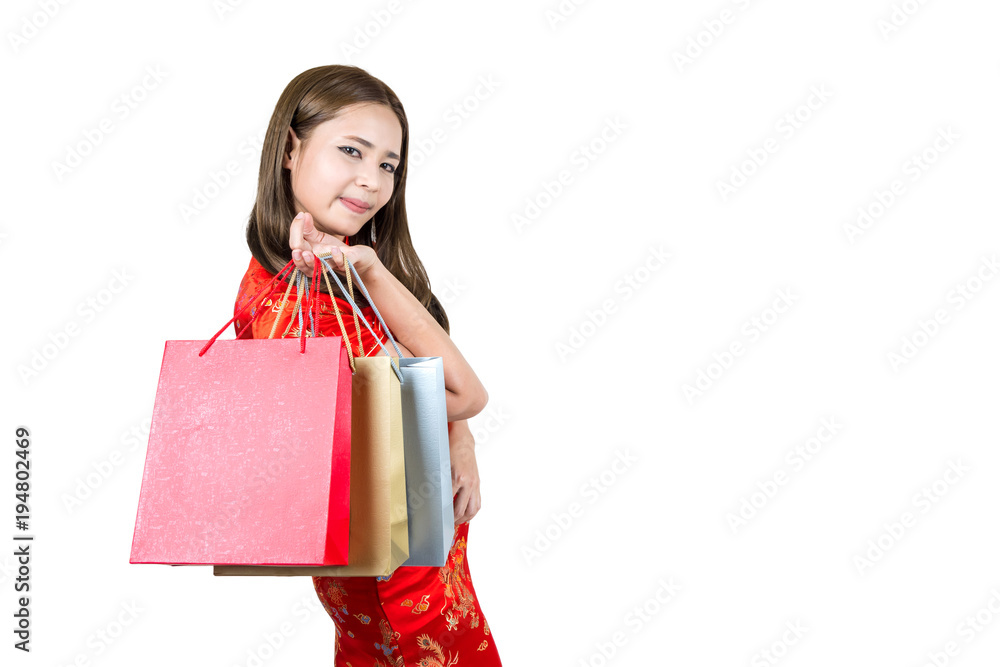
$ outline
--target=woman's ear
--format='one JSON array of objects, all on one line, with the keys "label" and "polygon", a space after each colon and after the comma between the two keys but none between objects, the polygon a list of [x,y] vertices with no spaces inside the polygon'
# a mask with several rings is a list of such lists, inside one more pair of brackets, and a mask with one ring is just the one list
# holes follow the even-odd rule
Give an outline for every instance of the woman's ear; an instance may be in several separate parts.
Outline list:
[{"label": "woman's ear", "polygon": [[283,168],[292,169],[293,159],[299,150],[301,143],[293,129],[289,127],[289,133],[286,138],[285,147],[282,160],[282,164]]}]

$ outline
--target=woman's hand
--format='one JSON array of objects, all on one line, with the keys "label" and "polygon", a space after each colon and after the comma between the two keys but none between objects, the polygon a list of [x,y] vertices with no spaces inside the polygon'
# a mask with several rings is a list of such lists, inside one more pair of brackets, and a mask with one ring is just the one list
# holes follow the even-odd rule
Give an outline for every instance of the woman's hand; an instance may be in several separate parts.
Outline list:
[{"label": "woman's hand", "polygon": [[291,223],[289,235],[289,244],[292,250],[292,258],[295,266],[298,270],[311,278],[313,273],[314,255],[334,255],[327,260],[338,273],[345,274],[344,255],[349,260],[362,277],[379,261],[373,249],[367,245],[348,246],[333,235],[324,233],[316,229],[311,214],[301,211]]},{"label": "woman's hand", "polygon": [[481,507],[480,480],[475,455],[475,441],[466,419],[452,422],[449,437],[453,494],[455,494],[454,503],[455,525],[461,524],[470,520],[477,514]]}]

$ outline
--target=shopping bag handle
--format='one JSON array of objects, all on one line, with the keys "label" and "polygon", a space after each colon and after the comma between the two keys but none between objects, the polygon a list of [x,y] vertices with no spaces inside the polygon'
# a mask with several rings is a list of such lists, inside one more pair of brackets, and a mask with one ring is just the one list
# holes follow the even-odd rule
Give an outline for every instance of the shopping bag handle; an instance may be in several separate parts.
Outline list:
[{"label": "shopping bag handle", "polygon": [[[269,288],[290,269],[294,270],[294,261],[290,260],[278,273],[273,276],[271,280],[260,288],[254,296],[250,298],[242,308],[208,341],[199,352],[199,356],[203,356],[208,349],[215,341],[228,327],[232,323],[242,314],[250,304],[255,303],[260,295]],[[247,324],[237,335],[237,338],[257,318],[262,311],[259,307]]]},{"label": "shopping bag handle", "polygon": [[[253,303],[278,280],[291,269],[292,273],[282,299],[278,315],[275,319],[268,337],[272,338],[284,308],[293,283],[295,283],[298,297],[288,325],[284,333],[288,331],[297,312],[299,317],[300,329],[300,352],[305,353],[305,338],[302,318],[303,290],[300,284],[307,283],[306,294],[310,291],[309,278],[294,268],[294,260],[290,260],[286,265],[255,293],[247,302],[200,350],[199,356],[203,356],[219,336]],[[360,331],[357,325],[359,308],[352,298],[351,279],[348,273],[348,288],[345,289],[337,274],[326,260],[330,255],[319,256],[314,254],[314,277],[322,273],[327,285],[341,332],[343,341],[346,346],[352,373],[356,371],[354,357],[342,319],[340,310],[326,277],[326,272],[331,274],[353,309],[360,347]],[[386,323],[378,311],[356,269],[345,257],[345,264],[354,275],[362,292],[372,308],[399,357],[403,357]],[[310,321],[315,335],[318,318],[318,279],[313,278],[311,288],[315,296],[311,299],[307,296],[305,300],[309,303]],[[360,319],[389,358],[390,363],[400,382],[404,382],[402,374],[390,353],[363,315]],[[259,306],[248,322],[237,334],[238,339],[265,310]],[[319,269],[321,261],[326,271]]]},{"label": "shopping bag handle", "polygon": [[[354,312],[356,324],[357,322],[357,315],[360,310],[352,297],[350,273],[353,273],[360,289],[367,300],[386,334],[400,358],[404,356],[400,351],[389,329],[370,296],[357,270],[345,256],[343,259],[348,270],[347,277],[349,288],[345,288],[339,277],[326,259],[333,256],[329,254],[315,257],[322,262],[325,268],[324,277],[327,271],[333,277],[339,287],[346,297]],[[403,376],[392,356],[365,318],[362,315],[361,319],[376,341],[389,358],[393,369],[401,383],[403,383]],[[358,330],[359,345],[360,343],[360,331]]]},{"label": "shopping bag handle", "polygon": [[[297,313],[298,315],[301,346],[300,351],[305,352],[305,328],[303,322],[302,312],[303,308],[309,308],[310,330],[314,338],[317,334],[317,324],[319,317],[319,280],[318,276],[322,274],[326,282],[343,340],[347,351],[352,374],[356,372],[353,352],[349,344],[349,339],[340,312],[328,280],[321,269],[319,260],[314,257],[313,278],[306,277],[296,269],[293,273],[293,279],[288,284],[280,302],[278,313],[273,322],[268,337],[273,338],[279,321],[287,304],[292,282],[296,282],[296,303],[282,337],[287,334]],[[360,329],[355,315],[356,329]],[[294,279],[299,276],[298,282]]]},{"label": "shopping bag handle", "polygon": [[[320,260],[314,256],[314,281],[318,286],[318,276],[322,275],[332,302],[335,314],[342,334],[342,338],[347,352],[351,369],[353,375],[356,371],[353,351],[342,318],[341,313],[328,278],[323,270],[320,269]],[[360,339],[360,328],[358,324],[358,316],[356,311],[354,315],[355,321],[355,329],[358,333],[359,349],[363,356],[363,350]]]},{"label": "shopping bag handle", "polygon": [[[287,287],[281,298],[279,310],[267,338],[273,338],[279,320],[287,303],[292,284],[296,284],[297,300],[288,325],[282,335],[286,334],[297,313],[299,318],[300,332],[300,353],[305,353],[305,328],[303,324],[302,310],[303,304],[308,304],[311,329],[314,337],[316,335],[319,316],[319,293],[318,280],[313,281],[311,286],[308,278],[294,267],[294,260],[290,260],[286,265],[255,293],[244,305],[201,349],[198,356],[203,356],[215,341],[251,304],[255,303],[264,292],[271,289],[275,282],[280,280],[291,268],[292,272]],[[346,346],[353,374],[355,368],[353,354],[348,344],[349,339],[342,321],[336,300],[332,299],[343,340]],[[259,306],[244,327],[237,334],[238,339],[261,315],[265,309]],[[318,275],[320,271],[320,260],[314,260],[314,274]]]}]

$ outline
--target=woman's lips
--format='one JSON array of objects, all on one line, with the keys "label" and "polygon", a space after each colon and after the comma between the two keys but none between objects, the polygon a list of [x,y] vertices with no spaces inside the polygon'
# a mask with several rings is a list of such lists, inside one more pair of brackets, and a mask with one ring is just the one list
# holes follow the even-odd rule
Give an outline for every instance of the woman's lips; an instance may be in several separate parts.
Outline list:
[{"label": "woman's lips", "polygon": [[361,200],[341,197],[340,200],[343,205],[349,210],[355,213],[366,213],[369,209],[371,207]]}]

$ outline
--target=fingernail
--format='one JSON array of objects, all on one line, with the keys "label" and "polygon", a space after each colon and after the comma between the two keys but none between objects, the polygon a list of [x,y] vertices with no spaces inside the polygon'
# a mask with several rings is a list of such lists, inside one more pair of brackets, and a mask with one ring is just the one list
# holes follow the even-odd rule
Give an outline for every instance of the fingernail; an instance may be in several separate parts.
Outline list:
[{"label": "fingernail", "polygon": [[300,212],[302,211],[298,212],[294,219],[296,219],[297,220],[302,218],[304,214],[304,212]]}]

